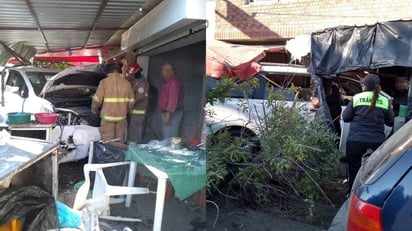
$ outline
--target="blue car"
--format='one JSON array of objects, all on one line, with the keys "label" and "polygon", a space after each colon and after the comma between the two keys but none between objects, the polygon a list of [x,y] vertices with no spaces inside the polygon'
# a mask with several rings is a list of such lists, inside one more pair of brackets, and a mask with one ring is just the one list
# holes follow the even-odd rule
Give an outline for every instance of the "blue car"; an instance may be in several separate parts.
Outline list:
[{"label": "blue car", "polygon": [[362,161],[362,165],[358,173],[352,188],[351,194],[336,214],[328,231],[336,231],[340,230],[351,231],[369,231],[391,230],[395,231],[412,230],[412,120],[411,120],[384,142],[377,150],[369,155],[365,155]]}]

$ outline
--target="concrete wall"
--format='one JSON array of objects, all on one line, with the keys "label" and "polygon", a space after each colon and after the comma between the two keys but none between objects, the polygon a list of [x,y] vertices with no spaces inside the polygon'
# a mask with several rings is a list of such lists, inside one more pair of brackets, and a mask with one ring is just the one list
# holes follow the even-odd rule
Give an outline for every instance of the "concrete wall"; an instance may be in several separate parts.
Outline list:
[{"label": "concrete wall", "polygon": [[[184,84],[184,92],[185,96],[184,103],[184,113],[183,122],[180,131],[180,136],[188,140],[194,138],[200,141],[203,124],[204,86],[203,82],[205,75],[205,58],[206,42],[204,41],[180,48],[158,55],[150,57],[147,77],[152,87],[153,87],[160,93],[163,83],[163,81],[160,73],[161,65],[167,62],[173,65],[177,76],[183,80]],[[153,99],[151,111],[149,108],[146,132],[146,139],[150,140],[155,139],[161,139],[162,120],[157,103],[158,99]]]},{"label": "concrete wall", "polygon": [[216,11],[215,20],[216,24],[215,33],[215,39],[222,40],[245,41],[266,41],[273,42],[293,38],[301,34],[307,34],[327,28],[342,25],[361,25],[401,19],[408,20],[412,18],[412,1],[398,0],[278,0],[257,2],[251,3],[247,0],[216,0]]}]

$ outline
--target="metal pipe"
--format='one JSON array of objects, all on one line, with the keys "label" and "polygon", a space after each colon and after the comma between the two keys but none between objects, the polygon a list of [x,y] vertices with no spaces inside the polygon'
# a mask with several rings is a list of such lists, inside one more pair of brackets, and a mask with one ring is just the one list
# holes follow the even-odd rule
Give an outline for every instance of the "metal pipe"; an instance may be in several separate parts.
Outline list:
[{"label": "metal pipe", "polygon": [[48,44],[48,42],[44,33],[40,25],[37,15],[35,13],[31,3],[30,0],[25,0],[26,4],[27,5],[30,12],[36,24],[37,28],[40,33],[43,40],[45,44],[46,50],[48,51],[50,50]]}]

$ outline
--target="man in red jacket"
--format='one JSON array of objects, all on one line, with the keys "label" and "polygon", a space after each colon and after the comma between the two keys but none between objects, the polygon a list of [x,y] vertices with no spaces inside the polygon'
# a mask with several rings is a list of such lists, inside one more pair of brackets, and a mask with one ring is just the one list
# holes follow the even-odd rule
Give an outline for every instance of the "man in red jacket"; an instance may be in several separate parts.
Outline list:
[{"label": "man in red jacket", "polygon": [[179,131],[181,122],[183,117],[184,95],[183,83],[176,75],[172,65],[168,63],[164,63],[161,68],[161,74],[163,78],[164,82],[160,95],[159,100],[159,108],[162,112],[163,126],[163,139],[179,136]]}]

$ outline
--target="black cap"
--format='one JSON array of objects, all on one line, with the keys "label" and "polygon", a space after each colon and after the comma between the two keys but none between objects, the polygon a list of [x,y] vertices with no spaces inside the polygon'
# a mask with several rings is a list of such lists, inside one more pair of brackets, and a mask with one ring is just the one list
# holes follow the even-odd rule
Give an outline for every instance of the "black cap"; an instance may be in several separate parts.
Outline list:
[{"label": "black cap", "polygon": [[380,84],[380,80],[378,75],[374,74],[368,74],[362,79],[360,80],[361,84],[366,86],[366,90],[369,91],[374,91],[376,87],[376,86]]},{"label": "black cap", "polygon": [[107,67],[107,73],[111,73],[115,71],[116,70],[118,70],[116,71],[120,73],[122,72],[121,70],[121,66],[119,64],[115,63],[109,63]]}]

